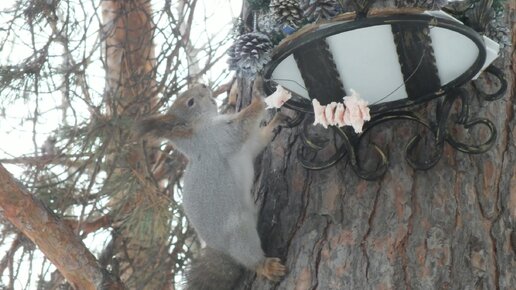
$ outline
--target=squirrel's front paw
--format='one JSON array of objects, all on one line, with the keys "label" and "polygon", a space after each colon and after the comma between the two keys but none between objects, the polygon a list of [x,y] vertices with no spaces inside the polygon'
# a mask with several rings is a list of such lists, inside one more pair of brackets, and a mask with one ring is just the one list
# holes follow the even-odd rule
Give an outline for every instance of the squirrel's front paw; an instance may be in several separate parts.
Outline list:
[{"label": "squirrel's front paw", "polygon": [[253,85],[253,90],[260,91],[264,90],[263,89],[263,85],[264,81],[262,76],[259,74],[257,74],[254,80]]},{"label": "squirrel's front paw", "polygon": [[253,83],[252,92],[253,100],[255,100],[255,99],[260,101],[263,102],[263,100],[266,96],[264,92],[264,81],[262,76],[261,75],[257,75]]},{"label": "squirrel's front paw", "polygon": [[272,281],[279,281],[281,277],[282,277],[286,274],[287,268],[282,264],[280,259],[278,258],[265,258],[265,259],[262,264],[258,267],[256,271],[259,276],[262,276]]}]

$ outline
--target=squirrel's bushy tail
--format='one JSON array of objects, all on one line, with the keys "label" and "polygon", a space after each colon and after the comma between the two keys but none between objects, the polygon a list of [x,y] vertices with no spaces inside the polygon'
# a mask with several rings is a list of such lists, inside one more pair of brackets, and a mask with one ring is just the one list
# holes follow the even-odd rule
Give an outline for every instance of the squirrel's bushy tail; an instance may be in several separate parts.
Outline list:
[{"label": "squirrel's bushy tail", "polygon": [[230,290],[234,288],[244,270],[242,266],[238,264],[229,256],[219,251],[206,247],[202,251],[198,258],[193,260],[191,266],[187,269],[186,276],[186,290]]}]

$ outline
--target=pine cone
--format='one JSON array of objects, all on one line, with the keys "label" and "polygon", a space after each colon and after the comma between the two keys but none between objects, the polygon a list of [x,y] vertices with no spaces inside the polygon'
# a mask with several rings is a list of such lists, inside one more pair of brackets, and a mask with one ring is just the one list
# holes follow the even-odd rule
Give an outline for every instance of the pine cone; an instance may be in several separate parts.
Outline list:
[{"label": "pine cone", "polygon": [[289,25],[294,27],[298,27],[301,22],[303,13],[296,0],[272,0],[270,4],[270,8],[272,12],[277,23],[285,25]]},{"label": "pine cone", "polygon": [[417,7],[423,8],[431,10],[440,10],[442,7],[447,5],[449,1],[445,0],[424,0],[426,1],[415,2],[417,3]]},{"label": "pine cone", "polygon": [[241,35],[229,49],[227,53],[229,57],[228,59],[228,63],[231,70],[236,70],[239,76],[248,77],[252,77],[263,68],[264,65],[270,61],[270,51],[273,46],[269,38],[265,34],[258,32],[252,32]]},{"label": "pine cone", "polygon": [[321,19],[329,19],[340,13],[341,9],[340,5],[334,0],[301,0],[301,7],[303,11],[303,16],[312,22]]},{"label": "pine cone", "polygon": [[280,31],[279,27],[276,25],[274,16],[269,13],[260,13],[257,18],[257,22],[258,30],[265,33],[265,34],[270,35],[274,33],[276,33]]},{"label": "pine cone", "polygon": [[511,46],[511,42],[510,37],[511,32],[510,28],[506,26],[504,21],[503,14],[501,11],[496,13],[495,17],[493,18],[487,26],[486,33],[487,36],[498,43],[500,46],[500,50],[502,54],[506,48]]}]

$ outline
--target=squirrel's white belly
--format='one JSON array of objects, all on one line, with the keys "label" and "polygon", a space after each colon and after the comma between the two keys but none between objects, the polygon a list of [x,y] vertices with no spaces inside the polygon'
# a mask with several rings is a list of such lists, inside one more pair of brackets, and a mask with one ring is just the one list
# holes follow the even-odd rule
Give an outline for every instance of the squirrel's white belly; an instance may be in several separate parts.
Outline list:
[{"label": "squirrel's white belly", "polygon": [[256,227],[256,210],[250,194],[250,190],[254,173],[252,160],[246,160],[247,162],[236,164],[237,160],[244,161],[239,157],[235,160],[219,159],[208,163],[189,164],[185,172],[183,182],[183,205],[188,219],[200,237],[209,246],[227,252],[228,242],[220,232],[231,231],[236,219],[241,222],[245,220],[249,221],[251,227]]}]

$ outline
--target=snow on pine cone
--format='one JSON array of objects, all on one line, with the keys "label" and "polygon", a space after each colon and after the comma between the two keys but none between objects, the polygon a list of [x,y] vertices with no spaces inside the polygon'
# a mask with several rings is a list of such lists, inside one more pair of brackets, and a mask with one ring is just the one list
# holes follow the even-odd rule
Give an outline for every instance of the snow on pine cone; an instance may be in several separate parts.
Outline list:
[{"label": "snow on pine cone", "polygon": [[257,25],[259,29],[258,30],[267,34],[267,35],[271,35],[275,33],[280,33],[281,30],[275,22],[275,19],[273,14],[264,12],[265,13],[259,13],[257,19]]},{"label": "snow on pine cone", "polygon": [[431,10],[440,10],[442,7],[447,5],[448,4],[448,0],[426,0],[424,1],[416,2],[418,7]]},{"label": "snow on pine cone", "polygon": [[236,70],[238,75],[244,77],[252,77],[263,68],[264,65],[270,61],[270,51],[273,46],[269,38],[265,34],[258,32],[252,32],[243,34],[238,37],[233,45],[229,48],[227,53],[229,57],[228,60],[229,68],[232,70]]},{"label": "snow on pine cone", "polygon": [[272,0],[270,4],[270,8],[275,19],[277,23],[284,25],[289,25],[293,27],[298,27],[302,20],[302,16],[303,12],[298,4],[297,0]]},{"label": "snow on pine cone", "polygon": [[329,19],[340,13],[342,9],[339,3],[335,0],[301,0],[301,8],[303,12],[304,17],[311,22],[320,20],[321,19]]},{"label": "snow on pine cone", "polygon": [[503,54],[505,49],[511,46],[511,42],[510,38],[511,30],[510,28],[506,26],[502,11],[497,11],[499,12],[495,12],[495,17],[491,20],[487,26],[486,31],[486,35],[493,40],[497,42],[500,46],[500,50]]}]

